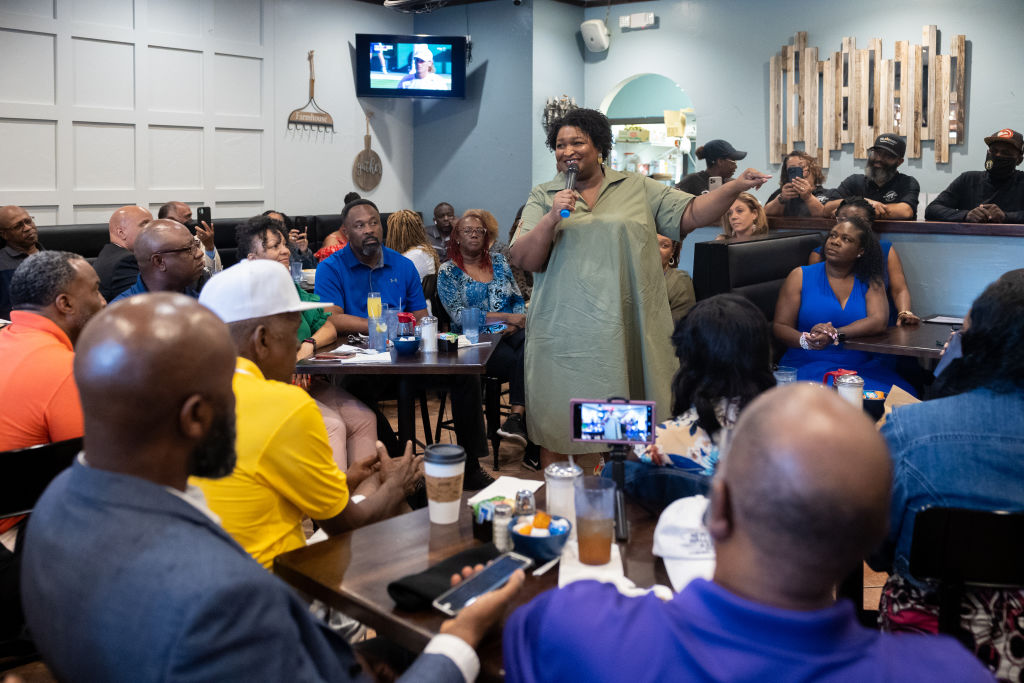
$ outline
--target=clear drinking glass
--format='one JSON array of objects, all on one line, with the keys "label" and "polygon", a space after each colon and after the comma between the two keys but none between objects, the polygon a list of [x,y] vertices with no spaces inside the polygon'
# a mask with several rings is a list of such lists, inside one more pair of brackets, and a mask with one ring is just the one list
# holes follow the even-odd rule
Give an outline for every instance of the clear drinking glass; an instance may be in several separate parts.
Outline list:
[{"label": "clear drinking glass", "polygon": [[580,563],[591,565],[603,565],[609,563],[611,558],[611,545],[614,532],[614,514],[616,486],[614,480],[593,476],[585,476],[575,479],[575,514]]}]

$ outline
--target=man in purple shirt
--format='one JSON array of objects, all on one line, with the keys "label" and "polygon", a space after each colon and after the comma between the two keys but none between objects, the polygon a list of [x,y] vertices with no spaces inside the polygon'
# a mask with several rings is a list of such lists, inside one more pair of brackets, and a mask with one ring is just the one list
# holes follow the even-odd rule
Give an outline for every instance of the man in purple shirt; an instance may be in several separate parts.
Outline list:
[{"label": "man in purple shirt", "polygon": [[611,585],[586,580],[542,595],[510,616],[504,631],[504,661],[507,681],[608,681],[636,677],[646,680],[762,681],[992,681],[989,671],[952,638],[944,636],[890,635],[860,626],[851,603],[833,601],[834,586],[859,565],[885,534],[892,469],[885,444],[865,415],[832,393],[811,385],[791,385],[765,392],[744,411],[713,483],[707,526],[715,545],[717,563],[712,582],[696,579],[668,603],[652,595],[625,598]]}]

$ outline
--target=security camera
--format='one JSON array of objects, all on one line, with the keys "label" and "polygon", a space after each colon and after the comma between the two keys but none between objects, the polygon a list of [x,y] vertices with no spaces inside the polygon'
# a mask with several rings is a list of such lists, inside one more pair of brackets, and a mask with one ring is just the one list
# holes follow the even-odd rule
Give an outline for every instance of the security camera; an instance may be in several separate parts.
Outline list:
[{"label": "security camera", "polygon": [[522,0],[513,0],[513,5],[516,6],[521,6],[522,2]]}]

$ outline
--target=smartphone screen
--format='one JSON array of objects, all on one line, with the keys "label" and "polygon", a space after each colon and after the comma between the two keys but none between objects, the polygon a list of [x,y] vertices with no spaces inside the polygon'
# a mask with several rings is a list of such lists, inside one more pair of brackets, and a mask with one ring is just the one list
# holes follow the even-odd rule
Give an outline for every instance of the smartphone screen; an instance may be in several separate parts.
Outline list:
[{"label": "smartphone screen", "polygon": [[605,402],[574,398],[571,402],[572,418],[572,440],[617,444],[654,443],[655,411],[655,403],[648,401],[616,402]]},{"label": "smartphone screen", "polygon": [[791,166],[786,169],[787,177],[791,181],[795,178],[804,178],[804,173],[803,168],[799,166]]},{"label": "smartphone screen", "polygon": [[506,553],[475,575],[461,582],[434,600],[433,606],[446,614],[453,616],[472,603],[482,595],[486,593],[499,588],[505,584],[516,570],[529,568],[534,564],[530,558],[514,553]]}]

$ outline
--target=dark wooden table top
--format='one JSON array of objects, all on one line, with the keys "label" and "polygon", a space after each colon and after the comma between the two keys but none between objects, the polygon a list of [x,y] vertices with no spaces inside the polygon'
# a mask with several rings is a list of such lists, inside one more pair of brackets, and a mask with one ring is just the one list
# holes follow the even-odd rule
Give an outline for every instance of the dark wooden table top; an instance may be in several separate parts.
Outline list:
[{"label": "dark wooden table top", "polygon": [[922,323],[915,326],[890,327],[883,334],[847,340],[843,344],[845,348],[870,352],[930,359],[938,359],[941,355],[943,347],[955,327],[948,324]]},{"label": "dark wooden table top", "polygon": [[[408,575],[420,572],[455,554],[481,543],[473,537],[469,509],[464,508],[456,525],[430,525],[427,509],[423,509],[381,522],[278,556],[274,563],[274,572],[293,587],[346,613],[386,637],[415,652],[419,652],[436,633],[446,616],[435,610],[409,613],[398,610],[387,592],[387,584]],[[657,517],[632,504],[628,504],[631,532],[630,543],[619,544],[626,576],[639,586],[671,585],[662,563],[651,552]],[[499,679],[502,674],[501,629],[493,629],[478,648],[482,666],[482,678]],[[558,587],[558,565],[537,578],[530,571],[514,606],[524,604],[543,591]],[[538,505],[544,507],[543,487],[536,493]]]},{"label": "dark wooden table top", "polygon": [[415,354],[407,356],[399,355],[393,347],[390,351],[392,363],[360,363],[322,362],[307,359],[296,363],[295,372],[299,374],[334,375],[356,375],[377,374],[382,375],[483,374],[490,357],[500,338],[497,334],[481,334],[481,341],[489,341],[490,344],[462,348],[455,352],[440,352],[429,354],[419,351]]}]

